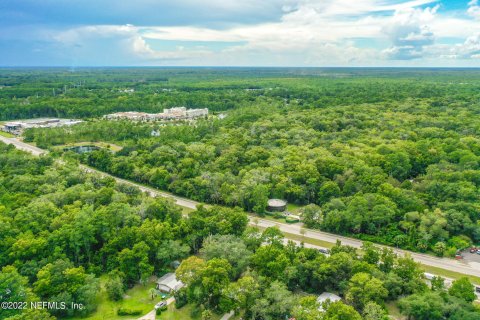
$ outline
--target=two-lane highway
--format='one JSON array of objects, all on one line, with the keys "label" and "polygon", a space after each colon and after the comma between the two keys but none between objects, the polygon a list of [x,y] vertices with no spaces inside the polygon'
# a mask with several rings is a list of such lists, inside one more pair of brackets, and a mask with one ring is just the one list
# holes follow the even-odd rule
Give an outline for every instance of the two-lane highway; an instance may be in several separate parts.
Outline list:
[{"label": "two-lane highway", "polygon": [[7,144],[11,144],[15,146],[18,149],[32,153],[34,155],[38,156],[47,152],[49,151],[47,151],[31,145],[23,142],[19,140],[16,138],[8,138],[1,135],[0,136],[0,141],[1,141]]},{"label": "two-lane highway", "polygon": [[[339,240],[344,244],[358,248],[362,246],[362,241],[355,239],[310,229],[304,229],[301,224],[289,224],[276,222],[251,216],[250,219],[250,224],[265,228],[275,226],[279,228],[282,232],[301,235],[304,230],[304,237],[333,243]],[[445,258],[439,258],[424,254],[416,253],[394,248],[391,248],[398,254],[403,255],[408,254],[417,262],[429,266],[436,267],[456,272],[480,277],[480,263],[461,261]],[[180,197],[148,187],[126,180],[111,175],[83,165],[79,165],[84,171],[114,178],[116,181],[138,187],[142,191],[147,193],[151,196],[158,196],[172,198],[178,206],[194,209],[201,203],[188,199]],[[0,135],[0,141],[13,145],[19,149],[27,151],[37,156],[48,152],[20,141],[15,138],[7,138]],[[318,247],[313,245],[308,245],[312,247]]]}]

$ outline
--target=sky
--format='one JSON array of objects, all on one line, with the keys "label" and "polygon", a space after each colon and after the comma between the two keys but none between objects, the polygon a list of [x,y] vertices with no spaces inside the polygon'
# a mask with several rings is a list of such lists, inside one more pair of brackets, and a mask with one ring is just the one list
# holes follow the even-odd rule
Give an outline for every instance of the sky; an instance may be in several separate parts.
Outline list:
[{"label": "sky", "polygon": [[239,66],[366,67],[380,66],[393,67],[480,67],[480,0],[217,0],[0,0],[0,66]]}]

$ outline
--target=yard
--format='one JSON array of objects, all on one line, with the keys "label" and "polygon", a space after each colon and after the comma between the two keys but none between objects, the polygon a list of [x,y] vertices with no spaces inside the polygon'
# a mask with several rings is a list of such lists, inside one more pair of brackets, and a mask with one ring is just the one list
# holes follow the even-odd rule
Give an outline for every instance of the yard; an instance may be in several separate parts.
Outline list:
[{"label": "yard", "polygon": [[104,278],[101,278],[102,286],[98,299],[98,307],[96,311],[88,317],[84,318],[72,318],[76,320],[127,320],[140,318],[140,316],[117,316],[117,310],[121,307],[129,309],[142,309],[142,316],[154,309],[155,304],[161,300],[161,297],[156,297],[152,302],[149,292],[150,289],[155,287],[155,281],[152,280],[144,286],[139,284],[127,291],[123,300],[118,302],[115,302],[108,299],[104,286]]},{"label": "yard", "polygon": [[[160,316],[156,316],[158,320],[201,320],[201,315],[197,317],[192,317],[191,314],[192,309],[192,305],[186,305],[180,309],[176,309],[174,302],[168,306],[167,311],[164,311]],[[223,315],[213,314],[212,320],[217,320],[221,319]],[[241,318],[241,314],[237,316],[233,316],[228,320],[238,320]]]},{"label": "yard", "polygon": [[[192,305],[187,305],[179,309],[177,309],[176,310],[174,302],[168,306],[168,307],[167,311],[165,311],[159,316],[157,316],[157,319],[162,320],[185,320],[189,319],[194,320],[199,320],[201,319],[201,315],[197,317],[192,317],[191,314],[192,309]],[[221,315],[218,315],[214,314],[212,318],[212,320],[217,320],[221,318]]]}]

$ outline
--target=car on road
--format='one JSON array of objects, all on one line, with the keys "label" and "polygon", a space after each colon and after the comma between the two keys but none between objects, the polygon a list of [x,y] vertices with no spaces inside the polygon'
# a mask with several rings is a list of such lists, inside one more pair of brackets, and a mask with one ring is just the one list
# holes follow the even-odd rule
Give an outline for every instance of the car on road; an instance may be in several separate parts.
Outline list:
[{"label": "car on road", "polygon": [[155,309],[161,309],[167,306],[167,305],[166,301],[162,301],[164,300],[161,301],[155,305]]},{"label": "car on road", "polygon": [[326,254],[330,254],[330,250],[322,248],[320,248],[317,250],[321,253]]},{"label": "car on road", "polygon": [[480,286],[476,286],[475,289],[476,293],[479,293],[480,295]]},{"label": "car on road", "polygon": [[479,249],[476,253],[479,255],[480,255],[480,251]]},{"label": "car on road", "polygon": [[473,248],[470,248],[469,252],[470,250],[470,253],[477,253],[480,251],[475,247],[471,247]]}]

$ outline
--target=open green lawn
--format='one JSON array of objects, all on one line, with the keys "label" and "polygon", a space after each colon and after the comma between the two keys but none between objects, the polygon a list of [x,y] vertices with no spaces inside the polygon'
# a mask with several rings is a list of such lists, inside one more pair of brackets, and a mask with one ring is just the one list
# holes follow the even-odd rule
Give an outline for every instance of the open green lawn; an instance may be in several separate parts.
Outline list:
[{"label": "open green lawn", "polygon": [[405,319],[405,317],[401,315],[400,310],[399,310],[396,302],[390,302],[385,304],[388,311],[390,317],[397,320]]},{"label": "open green lawn", "polygon": [[151,281],[144,286],[142,285],[137,285],[127,291],[124,300],[118,302],[110,301],[108,298],[104,288],[104,277],[101,278],[102,286],[98,299],[98,306],[97,311],[85,318],[72,318],[75,320],[127,320],[139,318],[141,316],[117,316],[117,310],[121,307],[132,309],[141,309],[143,315],[153,310],[155,304],[161,300],[161,297],[157,297],[152,301],[149,295],[149,289],[155,287],[155,282]]},{"label": "open green lawn", "polygon": [[302,241],[306,243],[326,248],[331,248],[336,244],[329,242],[325,241],[301,236],[303,235],[294,234],[283,232],[283,233],[287,239],[289,239],[297,241]]},{"label": "open green lawn", "polygon": [[301,209],[305,206],[304,205],[300,205],[292,203],[288,203],[287,206],[287,211],[288,211],[295,214],[299,214]]},{"label": "open green lawn", "polygon": [[182,211],[182,214],[187,215],[196,210],[189,208],[185,207],[181,207]]},{"label": "open green lawn", "polygon": [[60,151],[67,147],[82,146],[91,146],[91,145],[111,150],[115,152],[121,151],[120,150],[124,147],[114,144],[113,144],[106,142],[90,142],[86,141],[88,142],[80,142],[72,143],[61,145],[59,145],[52,147],[55,151],[56,150]]},{"label": "open green lawn", "polygon": [[0,130],[0,135],[8,138],[11,138],[16,137],[14,135],[7,132],[1,131]]},{"label": "open green lawn", "polygon": [[422,264],[421,266],[424,271],[430,273],[448,278],[457,279],[463,277],[467,277],[473,283],[479,285],[480,283],[480,277],[473,276],[467,275],[460,273],[435,267],[424,265]]},{"label": "open green lawn", "polygon": [[[196,317],[191,317],[192,306],[191,305],[187,305],[179,309],[176,309],[174,303],[173,303],[169,305],[167,310],[163,312],[160,316],[157,316],[157,319],[162,320],[200,320],[202,316]],[[221,315],[218,315],[214,314],[212,318],[212,320],[217,320],[221,318]]]}]

